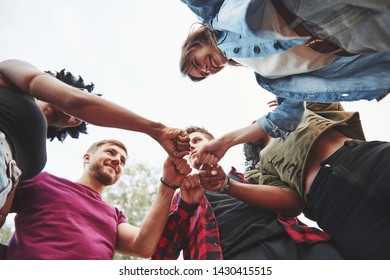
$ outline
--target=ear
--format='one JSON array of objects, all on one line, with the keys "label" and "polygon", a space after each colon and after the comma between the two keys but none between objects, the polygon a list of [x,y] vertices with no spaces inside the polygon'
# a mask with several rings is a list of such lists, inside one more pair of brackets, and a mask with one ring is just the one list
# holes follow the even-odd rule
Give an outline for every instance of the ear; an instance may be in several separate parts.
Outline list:
[{"label": "ear", "polygon": [[87,153],[85,155],[84,153],[83,160],[84,165],[85,164],[90,162],[90,160],[91,154]]}]

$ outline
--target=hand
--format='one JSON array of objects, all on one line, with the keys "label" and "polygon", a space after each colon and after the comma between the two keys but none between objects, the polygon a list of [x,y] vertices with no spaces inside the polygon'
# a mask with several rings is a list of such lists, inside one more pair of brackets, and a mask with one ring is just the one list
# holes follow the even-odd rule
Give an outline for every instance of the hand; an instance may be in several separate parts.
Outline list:
[{"label": "hand", "polygon": [[221,166],[217,165],[218,166],[212,166],[205,164],[204,164],[200,167],[199,172],[199,176],[201,184],[202,187],[208,190],[215,191],[217,191],[221,189],[225,183],[226,174],[225,173]]},{"label": "hand", "polygon": [[170,156],[175,156],[173,157],[181,158],[188,154],[190,149],[190,139],[187,133],[183,130],[165,127],[161,131],[160,136],[157,140]]},{"label": "hand", "polygon": [[270,108],[275,107],[279,106],[278,105],[278,104],[277,100],[272,100],[268,102],[267,103],[267,104]]},{"label": "hand", "polygon": [[175,186],[180,186],[183,180],[187,175],[191,173],[192,169],[185,159],[181,158],[178,158],[169,156],[165,161],[163,167],[163,175],[164,181],[170,185]]},{"label": "hand", "polygon": [[221,158],[223,157],[227,150],[227,148],[223,147],[222,143],[216,139],[214,139],[197,148],[195,152],[195,155],[197,158],[198,163],[201,163],[209,165],[216,165]]},{"label": "hand", "polygon": [[202,188],[200,184],[200,179],[198,174],[193,174],[184,178],[180,187],[180,191],[182,199],[188,204],[192,205],[195,204],[199,204],[204,195],[206,191],[206,189]]},{"label": "hand", "polygon": [[[199,169],[202,164],[203,164],[198,157],[198,153],[197,150],[191,150],[189,156],[190,163],[194,169]],[[217,162],[218,162],[218,158],[213,154],[209,153],[206,153],[204,156],[203,161],[206,164],[212,165]]]}]

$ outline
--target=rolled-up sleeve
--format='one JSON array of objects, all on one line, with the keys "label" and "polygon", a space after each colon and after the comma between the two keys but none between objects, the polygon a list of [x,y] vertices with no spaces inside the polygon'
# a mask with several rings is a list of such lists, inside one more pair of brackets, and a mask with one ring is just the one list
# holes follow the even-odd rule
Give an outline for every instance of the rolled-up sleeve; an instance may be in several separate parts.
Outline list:
[{"label": "rolled-up sleeve", "polygon": [[257,120],[257,123],[262,130],[270,136],[274,138],[280,138],[285,139],[287,133],[295,130],[301,121],[305,110],[304,103],[303,101],[299,101],[280,98],[277,98],[278,104],[274,111],[268,113],[267,115],[263,116]]}]

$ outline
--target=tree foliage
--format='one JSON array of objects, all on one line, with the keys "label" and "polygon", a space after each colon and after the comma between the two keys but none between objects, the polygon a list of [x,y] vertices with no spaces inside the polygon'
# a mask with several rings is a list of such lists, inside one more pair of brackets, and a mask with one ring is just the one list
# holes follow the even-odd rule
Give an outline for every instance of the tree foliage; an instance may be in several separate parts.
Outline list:
[{"label": "tree foliage", "polygon": [[13,224],[11,221],[12,218],[13,220],[13,216],[11,214],[7,217],[7,221],[6,222],[0,230],[0,243],[7,244],[12,234],[13,230]]},{"label": "tree foliage", "polygon": [[[123,212],[131,225],[137,226],[141,226],[143,220],[150,208],[155,197],[158,183],[158,170],[152,168],[142,163],[137,162],[135,163],[131,163],[127,165],[120,180],[114,185],[105,190],[103,197],[105,201],[115,206]],[[115,253],[115,259],[138,259],[131,257],[126,257]]]}]

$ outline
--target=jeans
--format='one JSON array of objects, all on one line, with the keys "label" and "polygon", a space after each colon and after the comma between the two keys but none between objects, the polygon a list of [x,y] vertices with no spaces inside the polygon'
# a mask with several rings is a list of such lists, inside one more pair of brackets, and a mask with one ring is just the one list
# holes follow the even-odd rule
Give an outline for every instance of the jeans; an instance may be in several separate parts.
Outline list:
[{"label": "jeans", "polygon": [[319,242],[310,244],[302,243],[295,243],[287,234],[284,236],[280,236],[270,240],[266,240],[239,253],[232,257],[231,259],[242,260],[339,260],[343,258],[333,246],[331,242],[327,241]]},{"label": "jeans", "polygon": [[390,143],[386,142],[374,141],[369,142],[353,140],[347,142],[337,151],[322,163],[322,166],[315,179],[307,196],[308,209],[304,213],[311,213],[312,217],[308,217],[316,221],[321,228],[332,236],[336,249],[347,259],[390,259]]}]

